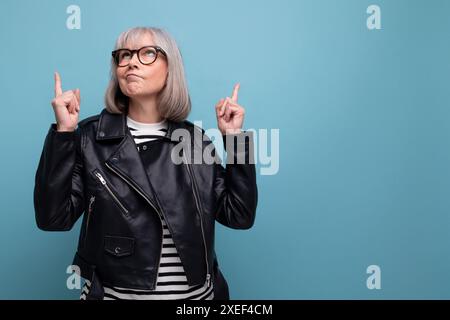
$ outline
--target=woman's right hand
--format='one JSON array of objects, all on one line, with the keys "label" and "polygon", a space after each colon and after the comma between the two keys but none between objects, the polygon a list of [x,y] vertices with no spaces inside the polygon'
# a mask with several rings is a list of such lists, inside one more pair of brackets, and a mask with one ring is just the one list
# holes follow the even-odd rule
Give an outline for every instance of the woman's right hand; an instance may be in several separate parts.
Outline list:
[{"label": "woman's right hand", "polygon": [[51,102],[54,110],[57,126],[57,131],[74,131],[77,126],[78,122],[80,107],[80,90],[78,89],[62,92],[60,75],[56,71],[54,75],[55,83],[55,98]]}]

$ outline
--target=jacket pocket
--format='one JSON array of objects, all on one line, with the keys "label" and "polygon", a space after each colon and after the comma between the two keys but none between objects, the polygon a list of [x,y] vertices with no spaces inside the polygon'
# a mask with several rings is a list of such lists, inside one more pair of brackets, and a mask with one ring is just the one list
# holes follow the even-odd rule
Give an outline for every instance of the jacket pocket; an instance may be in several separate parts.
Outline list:
[{"label": "jacket pocket", "polygon": [[123,257],[131,255],[134,253],[134,249],[135,239],[129,237],[109,236],[104,236],[104,248],[106,252],[116,257]]},{"label": "jacket pocket", "polygon": [[111,184],[107,182],[103,175],[102,175],[98,169],[96,169],[92,171],[92,173],[95,179],[101,184],[111,197],[116,204],[126,216],[128,216],[130,211],[129,210],[124,204],[123,202],[119,200],[118,196],[116,194],[113,190],[113,188]]}]

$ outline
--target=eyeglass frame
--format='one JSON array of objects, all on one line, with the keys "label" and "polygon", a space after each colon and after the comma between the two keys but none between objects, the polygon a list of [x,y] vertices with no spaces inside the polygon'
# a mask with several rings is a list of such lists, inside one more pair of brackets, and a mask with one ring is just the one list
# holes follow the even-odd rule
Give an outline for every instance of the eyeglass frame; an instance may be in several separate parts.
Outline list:
[{"label": "eyeglass frame", "polygon": [[[124,67],[128,66],[132,59],[135,53],[137,54],[137,57],[140,63],[144,65],[150,65],[154,63],[157,59],[160,51],[167,59],[167,55],[166,53],[161,47],[153,45],[148,45],[150,46],[145,46],[141,48],[133,50],[131,49],[121,48],[123,49],[117,49],[111,52],[114,62],[118,67]],[[139,51],[145,48],[150,48],[148,47],[155,49],[156,51],[156,56],[154,60],[150,63],[143,63],[140,58],[139,55]],[[125,50],[131,53],[130,59],[128,63],[129,64],[123,65],[123,66],[118,63],[116,56],[118,52],[123,51],[121,50]]]}]

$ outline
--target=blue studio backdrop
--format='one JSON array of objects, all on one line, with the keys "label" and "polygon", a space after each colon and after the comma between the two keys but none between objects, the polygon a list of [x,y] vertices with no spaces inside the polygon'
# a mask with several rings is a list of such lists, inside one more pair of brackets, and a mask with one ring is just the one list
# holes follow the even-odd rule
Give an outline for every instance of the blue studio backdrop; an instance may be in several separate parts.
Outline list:
[{"label": "blue studio backdrop", "polygon": [[[232,230],[216,224],[216,251],[233,299],[450,299],[450,86],[450,0],[280,0],[276,1],[144,0],[124,1],[88,0],[1,0],[0,5],[0,89],[2,97],[0,179],[0,257],[0,299],[78,299],[81,290],[67,287],[68,269],[76,249],[81,218],[70,232],[43,232],[35,224],[33,201],[34,178],[45,136],[51,123],[55,121],[50,101],[53,97],[53,71],[61,73],[63,90],[81,88],[81,120],[104,109],[103,97],[109,78],[110,54],[119,33],[135,26],[154,26],[164,28],[175,37],[182,53],[193,108],[188,120],[201,121],[204,128],[216,128],[215,103],[222,97],[230,96],[235,83],[240,82],[239,102],[246,110],[244,127],[258,132],[257,175],[259,199],[255,225],[249,230]],[[261,147],[267,129],[268,150]]]}]

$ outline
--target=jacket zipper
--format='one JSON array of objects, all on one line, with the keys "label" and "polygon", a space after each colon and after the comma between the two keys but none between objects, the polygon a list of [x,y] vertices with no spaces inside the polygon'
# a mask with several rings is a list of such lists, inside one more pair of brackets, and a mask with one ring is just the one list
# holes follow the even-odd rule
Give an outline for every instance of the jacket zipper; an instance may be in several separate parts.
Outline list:
[{"label": "jacket zipper", "polygon": [[86,223],[86,227],[84,239],[84,244],[86,244],[87,234],[88,236],[89,224],[90,220],[92,211],[93,204],[95,200],[95,196],[93,195],[91,195],[88,208],[88,214]]},{"label": "jacket zipper", "polygon": [[193,193],[196,204],[197,210],[199,215],[203,241],[204,245],[205,258],[206,262],[207,271],[206,280],[207,287],[211,286],[210,285],[211,276],[209,266],[207,250],[206,242],[204,233],[203,220],[203,211],[201,208],[197,193],[195,192],[198,192],[197,187],[196,181],[193,173],[191,170],[190,164],[188,162],[185,154],[183,151],[183,156],[186,162],[187,167],[191,180],[193,184]]},{"label": "jacket zipper", "polygon": [[[163,219],[162,214],[145,194],[138,189],[134,184],[130,182],[121,174],[107,163],[104,164],[109,168],[109,169],[115,173],[123,180],[129,185],[139,194],[144,198],[157,213],[161,220]],[[159,266],[161,258],[163,246],[163,232],[164,234],[163,228],[162,221],[160,221],[161,231],[161,242],[159,259],[157,265],[157,274],[155,278],[155,280],[153,284],[153,289],[156,288],[156,284],[158,276]]]},{"label": "jacket zipper", "polygon": [[101,174],[97,171],[96,170],[95,174],[100,181],[106,188],[108,192],[119,206],[125,213],[127,216],[129,212],[129,211],[120,201],[112,191],[106,181]]}]

